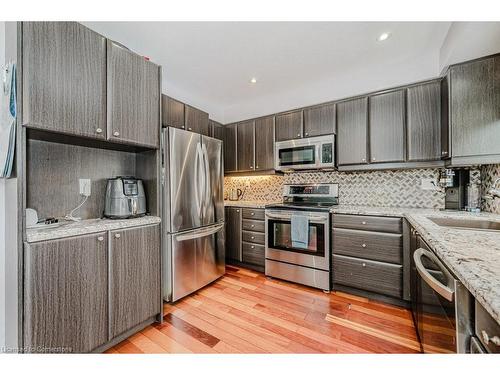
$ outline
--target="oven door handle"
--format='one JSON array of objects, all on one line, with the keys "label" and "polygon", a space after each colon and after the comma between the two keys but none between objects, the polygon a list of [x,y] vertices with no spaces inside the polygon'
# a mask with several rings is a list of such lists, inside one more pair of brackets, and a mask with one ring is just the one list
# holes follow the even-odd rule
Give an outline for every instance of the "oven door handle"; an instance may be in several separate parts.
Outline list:
[{"label": "oven door handle", "polygon": [[[454,286],[454,278],[437,257],[431,251],[421,248],[419,248],[415,251],[413,256],[416,268],[419,274],[429,287],[430,287],[436,292],[444,298],[450,302],[453,302],[455,293]],[[422,262],[422,256],[426,256],[434,262],[445,275],[449,281],[448,285],[444,285],[431,274],[424,266]]]},{"label": "oven door handle", "polygon": [[[291,220],[291,215],[280,215],[266,214],[266,217],[270,219],[285,220]],[[324,222],[328,220],[328,217],[314,216],[307,216],[310,222],[311,221]]]}]

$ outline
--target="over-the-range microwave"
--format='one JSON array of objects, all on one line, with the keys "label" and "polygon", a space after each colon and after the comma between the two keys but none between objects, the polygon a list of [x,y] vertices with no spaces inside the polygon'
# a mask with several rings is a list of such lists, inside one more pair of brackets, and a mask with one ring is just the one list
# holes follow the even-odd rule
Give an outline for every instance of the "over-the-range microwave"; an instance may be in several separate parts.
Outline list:
[{"label": "over-the-range microwave", "polygon": [[322,136],[293,140],[281,141],[275,143],[275,170],[286,171],[313,169],[334,169],[335,159],[335,135]]}]

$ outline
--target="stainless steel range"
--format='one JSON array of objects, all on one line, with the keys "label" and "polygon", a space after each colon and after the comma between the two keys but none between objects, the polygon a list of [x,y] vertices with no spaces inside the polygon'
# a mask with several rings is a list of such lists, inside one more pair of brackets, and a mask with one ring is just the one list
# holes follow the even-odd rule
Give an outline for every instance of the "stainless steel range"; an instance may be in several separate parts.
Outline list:
[{"label": "stainless steel range", "polygon": [[266,206],[265,215],[266,230],[265,269],[265,275],[291,281],[329,291],[330,287],[330,251],[331,247],[330,234],[330,208],[338,203],[338,184],[302,184],[298,185],[284,185],[283,203]]}]

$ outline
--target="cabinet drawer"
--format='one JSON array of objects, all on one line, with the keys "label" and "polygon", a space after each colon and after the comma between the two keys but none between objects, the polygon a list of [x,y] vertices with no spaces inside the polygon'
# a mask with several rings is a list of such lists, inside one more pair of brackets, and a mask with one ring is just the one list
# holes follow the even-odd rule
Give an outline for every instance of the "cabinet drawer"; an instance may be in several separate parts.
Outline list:
[{"label": "cabinet drawer", "polygon": [[334,228],[332,237],[333,241],[333,254],[347,255],[355,257],[400,264],[402,263],[402,235],[400,234],[373,232],[347,229]]},{"label": "cabinet drawer", "polygon": [[242,240],[246,242],[257,244],[265,245],[265,235],[264,233],[256,232],[243,231],[242,234]]},{"label": "cabinet drawer", "polygon": [[376,231],[392,233],[402,233],[402,219],[393,217],[385,217],[369,216],[355,215],[333,214],[332,226],[339,228],[356,229],[363,230]]},{"label": "cabinet drawer", "polygon": [[265,247],[266,246],[242,242],[242,258],[243,262],[261,266],[265,266]]},{"label": "cabinet drawer", "polygon": [[475,301],[475,329],[476,335],[487,350],[491,353],[500,353],[500,326],[490,315],[479,302]]},{"label": "cabinet drawer", "polygon": [[242,222],[242,229],[245,230],[259,232],[265,232],[265,222],[263,221],[253,220],[243,219]]},{"label": "cabinet drawer", "polygon": [[243,217],[244,219],[261,220],[265,220],[265,214],[264,209],[252,209],[244,208],[243,211]]},{"label": "cabinet drawer", "polygon": [[339,284],[364,290],[400,298],[402,297],[402,266],[379,262],[354,258],[338,255],[333,255],[333,273],[332,277],[334,285]]}]

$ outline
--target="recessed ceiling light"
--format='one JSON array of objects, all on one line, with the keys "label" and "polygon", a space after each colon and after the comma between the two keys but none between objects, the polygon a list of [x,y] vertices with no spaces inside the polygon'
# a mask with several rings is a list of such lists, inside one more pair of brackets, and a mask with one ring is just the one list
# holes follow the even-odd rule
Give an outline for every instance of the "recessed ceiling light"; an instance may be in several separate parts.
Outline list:
[{"label": "recessed ceiling light", "polygon": [[380,35],[377,39],[379,41],[383,41],[387,40],[390,36],[390,33],[386,32],[385,32],[381,34]]},{"label": "recessed ceiling light", "polygon": [[250,83],[254,84],[257,83],[257,79],[255,78],[251,78],[250,81]]}]

